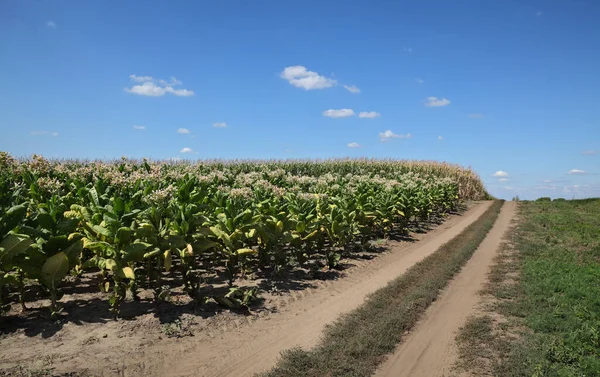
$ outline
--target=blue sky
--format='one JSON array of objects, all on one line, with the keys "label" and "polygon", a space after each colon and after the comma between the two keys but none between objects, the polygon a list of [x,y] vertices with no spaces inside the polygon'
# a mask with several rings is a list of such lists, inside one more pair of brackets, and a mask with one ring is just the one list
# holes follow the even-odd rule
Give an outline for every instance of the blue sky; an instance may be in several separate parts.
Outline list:
[{"label": "blue sky", "polygon": [[504,198],[567,197],[600,196],[600,117],[598,110],[600,79],[600,2],[568,0],[520,1],[305,1],[300,3],[284,1],[51,1],[7,0],[0,2],[0,69],[2,80],[0,95],[0,149],[18,157],[37,153],[49,157],[88,158],[148,157],[155,158],[315,158],[357,156],[388,158],[442,160],[472,167],[481,175],[491,193]]}]

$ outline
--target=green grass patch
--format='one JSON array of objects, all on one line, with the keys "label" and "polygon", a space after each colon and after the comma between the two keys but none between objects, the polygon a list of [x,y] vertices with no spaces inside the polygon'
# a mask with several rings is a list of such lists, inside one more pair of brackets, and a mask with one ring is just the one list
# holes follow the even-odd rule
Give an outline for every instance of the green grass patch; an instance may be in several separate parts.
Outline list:
[{"label": "green grass patch", "polygon": [[[472,332],[482,318],[473,318],[460,333],[458,339],[461,351],[462,367],[471,364],[470,371],[480,366],[468,362],[473,359],[488,357],[489,373],[496,376],[600,376],[600,199],[561,201],[540,200],[535,202],[524,202],[520,204],[520,221],[511,238],[515,252],[502,252],[493,269],[486,293],[492,294],[496,303],[489,309],[505,319],[503,326],[492,324],[490,329],[481,333]],[[485,348],[492,349],[487,356],[480,351]],[[514,272],[520,273],[515,280]]]},{"label": "green grass patch", "polygon": [[284,352],[278,364],[263,376],[268,377],[291,376],[371,376],[387,354],[392,353],[406,331],[411,329],[430,304],[435,300],[440,292],[469,259],[492,227],[500,211],[503,201],[495,201],[483,215],[456,237],[442,246],[435,252],[411,268],[404,274],[391,282],[385,287],[375,292],[357,309],[343,316],[332,325],[328,326],[320,343],[311,350],[294,349]]}]

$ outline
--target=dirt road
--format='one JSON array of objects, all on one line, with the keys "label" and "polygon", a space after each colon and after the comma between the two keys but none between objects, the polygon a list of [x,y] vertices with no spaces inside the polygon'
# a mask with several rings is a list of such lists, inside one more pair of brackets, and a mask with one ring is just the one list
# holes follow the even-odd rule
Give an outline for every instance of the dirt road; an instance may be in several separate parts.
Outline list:
[{"label": "dirt road", "polygon": [[456,360],[457,352],[455,342],[455,335],[458,330],[465,322],[468,316],[475,311],[480,298],[479,292],[484,286],[489,270],[501,244],[503,236],[508,229],[515,214],[516,202],[506,202],[495,224],[472,257],[434,304],[429,307],[424,316],[402,344],[398,348],[380,367],[375,375],[379,377],[438,377],[451,375],[451,369]]}]

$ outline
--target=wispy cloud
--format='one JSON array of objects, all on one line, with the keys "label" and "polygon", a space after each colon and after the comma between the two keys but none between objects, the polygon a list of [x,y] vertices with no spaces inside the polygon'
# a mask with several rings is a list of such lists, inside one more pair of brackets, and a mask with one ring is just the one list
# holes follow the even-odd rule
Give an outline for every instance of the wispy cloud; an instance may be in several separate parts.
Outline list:
[{"label": "wispy cloud", "polygon": [[406,135],[400,134],[396,134],[394,133],[390,130],[386,130],[386,131],[379,133],[379,137],[382,142],[384,141],[388,141],[394,138],[410,138],[413,136],[409,133],[405,134]]},{"label": "wispy cloud", "polygon": [[145,130],[146,127],[145,126],[137,125],[133,125],[133,129],[138,130]]},{"label": "wispy cloud", "polygon": [[307,90],[324,89],[337,85],[337,81],[327,77],[320,75],[316,72],[307,70],[307,68],[303,66],[288,66],[281,72],[280,77],[288,81],[293,86]]},{"label": "wispy cloud", "polygon": [[509,178],[499,178],[499,180],[497,181],[501,182],[505,182],[509,181]]},{"label": "wispy cloud", "polygon": [[54,137],[58,136],[58,132],[52,132],[52,133],[48,131],[32,131],[31,130],[30,135],[35,136],[40,136],[49,135]]},{"label": "wispy cloud", "polygon": [[185,128],[179,128],[177,131],[177,133],[182,134],[189,134],[190,132],[191,131]]},{"label": "wispy cloud", "polygon": [[347,146],[350,148],[359,148],[361,145],[356,142],[352,142],[347,144]]},{"label": "wispy cloud", "polygon": [[133,74],[129,76],[131,81],[137,84],[129,88],[125,88],[126,92],[138,95],[145,96],[160,97],[168,93],[177,96],[190,96],[194,95],[194,91],[182,88],[177,90],[175,86],[179,86],[183,83],[172,76],[169,80],[155,79],[150,76],[138,76]]},{"label": "wispy cloud", "polygon": [[193,151],[192,149],[188,147],[185,147],[181,149],[180,152],[181,153],[192,153]]},{"label": "wispy cloud", "polygon": [[473,114],[468,114],[469,119],[470,118],[477,119],[484,118],[484,115],[480,113],[471,113]]},{"label": "wispy cloud", "polygon": [[213,123],[213,127],[216,128],[227,128],[227,123],[223,122],[215,122],[217,123]]},{"label": "wispy cloud", "polygon": [[581,153],[584,155],[595,155],[599,153],[598,151],[594,150],[586,150]]},{"label": "wispy cloud", "polygon": [[356,94],[361,92],[361,90],[359,88],[354,85],[350,86],[346,85],[343,85],[344,88],[350,92]]},{"label": "wispy cloud", "polygon": [[438,136],[438,140],[443,140],[443,137],[442,136]]},{"label": "wispy cloud", "polygon": [[403,51],[408,53],[412,53],[413,51],[414,50],[410,47],[407,47],[403,48]]},{"label": "wispy cloud", "polygon": [[424,80],[420,78],[416,78],[415,81],[415,82],[419,84],[423,84],[425,82]]},{"label": "wispy cloud", "polygon": [[449,105],[451,101],[445,98],[438,98],[433,96],[429,96],[425,102],[425,106],[430,107],[441,107]]},{"label": "wispy cloud", "polygon": [[379,113],[375,111],[372,111],[368,112],[360,112],[358,116],[360,117],[358,118],[375,118],[380,116],[380,113]]},{"label": "wispy cloud", "polygon": [[510,175],[506,172],[501,170],[497,171],[491,176],[496,177],[507,177]]},{"label": "wispy cloud", "polygon": [[536,16],[539,17],[543,15],[543,11],[540,10],[536,12]]},{"label": "wispy cloud", "polygon": [[354,111],[351,109],[341,109],[337,110],[333,109],[328,109],[322,113],[322,115],[327,117],[334,118],[338,118],[347,117],[355,115]]},{"label": "wispy cloud", "polygon": [[567,173],[571,175],[576,174],[587,174],[587,172],[583,170],[577,169],[573,169],[571,170]]},{"label": "wispy cloud", "polygon": [[47,27],[50,28],[56,28],[56,26],[57,26],[55,22],[51,21],[48,21],[46,24]]}]

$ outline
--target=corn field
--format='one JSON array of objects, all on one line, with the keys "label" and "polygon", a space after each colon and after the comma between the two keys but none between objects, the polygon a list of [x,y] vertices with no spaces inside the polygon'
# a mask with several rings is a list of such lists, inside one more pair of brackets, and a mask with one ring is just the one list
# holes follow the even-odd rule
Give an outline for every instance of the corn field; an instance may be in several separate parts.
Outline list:
[{"label": "corn field", "polygon": [[[359,159],[262,161],[219,161],[181,162],[120,159],[112,162],[67,160],[55,161],[36,156],[20,161],[0,151],[0,304],[5,312],[17,299],[25,309],[24,288],[26,284],[39,284],[41,294],[50,298],[50,313],[54,315],[60,311],[61,284],[67,277],[76,278],[85,272],[95,272],[101,276],[99,290],[105,293],[114,315],[118,317],[120,305],[128,297],[136,298],[139,289],[152,289],[155,300],[161,300],[165,285],[178,280],[190,298],[199,302],[204,298],[202,286],[203,276],[220,274],[233,289],[238,280],[259,272],[266,276],[276,276],[279,272],[316,263],[323,268],[335,268],[342,255],[366,248],[369,241],[405,231],[411,222],[426,222],[434,215],[442,215],[454,209],[461,201],[487,199],[488,195],[476,173],[456,165],[433,162]],[[236,308],[247,303],[249,292],[232,289],[227,296],[213,298],[220,304]]]}]

